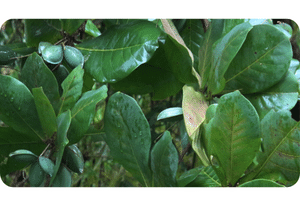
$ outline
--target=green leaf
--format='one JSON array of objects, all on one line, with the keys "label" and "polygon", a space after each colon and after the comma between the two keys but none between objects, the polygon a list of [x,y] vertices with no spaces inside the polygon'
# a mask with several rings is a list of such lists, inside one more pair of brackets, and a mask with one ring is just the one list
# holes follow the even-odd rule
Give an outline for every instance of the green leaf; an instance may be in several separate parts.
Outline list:
[{"label": "green leaf", "polygon": [[172,142],[172,138],[169,132],[167,131],[166,131],[157,143],[156,143],[151,151],[151,168],[153,172],[154,185],[152,186],[161,187],[172,187],[176,186],[176,176],[178,165],[178,154],[177,150]]},{"label": "green leaf", "polygon": [[284,78],[278,83],[271,87],[261,92],[249,95],[246,95],[247,98],[252,104],[256,109],[261,120],[262,119],[263,119],[266,114],[272,109],[276,111],[281,110],[291,110],[296,104],[298,100],[298,90],[299,84],[296,77],[295,76],[292,72],[288,71]]},{"label": "green leaf", "polygon": [[214,44],[212,48],[212,63],[209,75],[208,84],[208,88],[212,93],[213,95],[220,93],[224,89],[225,85],[225,80],[224,75],[228,68],[231,62],[234,58],[240,49],[245,40],[248,33],[253,27],[248,23],[243,23],[236,26],[225,35],[217,41]]},{"label": "green leaf", "polygon": [[41,87],[37,88],[33,88],[32,91],[34,99],[38,114],[43,130],[46,135],[46,137],[51,138],[51,137],[57,130],[56,117],[55,112],[50,102],[45,94],[44,95],[43,88]]},{"label": "green leaf", "polygon": [[44,182],[46,179],[46,174],[40,165],[38,161],[31,165],[29,172],[29,178],[30,186],[33,187],[39,187],[43,186]]},{"label": "green leaf", "polygon": [[245,182],[251,180],[254,178],[259,178],[274,172],[281,173],[290,184],[296,183],[299,177],[300,171],[300,147],[300,123],[292,119],[290,111],[283,110],[277,111],[271,110],[263,119],[261,122],[262,141],[264,152],[257,152],[257,160],[258,164],[251,173],[250,173],[241,181]]},{"label": "green leaf", "polygon": [[89,128],[94,116],[96,107],[96,104],[107,97],[107,92],[108,90],[106,84],[98,89],[89,91],[83,94],[81,98],[78,100],[74,106],[71,111],[72,113],[71,117],[72,119],[68,134],[69,143],[72,144],[77,143],[84,135]]},{"label": "green leaf", "polygon": [[174,107],[166,109],[159,113],[159,115],[157,117],[157,121],[162,119],[171,118],[177,117],[182,115],[183,113],[182,108],[180,107]]},{"label": "green leaf", "polygon": [[62,21],[62,26],[64,31],[71,35],[78,29],[85,20],[86,19],[60,19],[61,23]]},{"label": "green leaf", "polygon": [[216,173],[213,169],[212,166],[208,166],[206,167],[195,168],[193,169],[188,171],[181,175],[181,176],[177,182],[181,184],[181,188],[182,186],[189,187],[221,187],[221,184],[219,179]]},{"label": "green leaf", "polygon": [[70,172],[71,171],[69,171],[62,165],[61,165],[58,171],[55,179],[54,179],[52,187],[71,187],[72,181],[72,176]]},{"label": "green leaf", "polygon": [[59,91],[59,94],[62,95],[63,91],[61,85],[62,83],[66,78],[69,74],[69,72],[65,66],[63,65],[58,65],[60,66],[56,68],[53,72],[54,75],[57,81],[59,88],[58,87]]},{"label": "green leaf", "polygon": [[4,45],[8,47],[15,52],[20,55],[28,55],[38,50],[34,47],[26,47],[28,46],[24,43],[12,43],[10,44],[9,44]]},{"label": "green leaf", "polygon": [[199,46],[201,46],[199,52],[199,66],[197,67],[197,71],[198,71],[200,76],[202,79],[201,88],[205,88],[208,80],[212,63],[212,47],[214,43],[215,42],[220,38],[221,38],[224,25],[224,20],[222,19],[213,19],[208,29],[205,33],[203,43]]},{"label": "green leaf", "polygon": [[241,90],[242,93],[246,94],[258,92],[268,88],[279,82],[282,77],[284,76],[288,69],[292,56],[292,50],[290,42],[285,36],[285,35],[273,26],[269,25],[257,25],[252,28],[239,52],[230,64],[225,74],[226,84],[224,91],[225,92],[236,90]]},{"label": "green leaf", "polygon": [[26,42],[27,46],[32,47],[37,47],[41,41],[46,42],[54,43],[60,39],[62,38],[62,36],[60,32],[61,30],[61,21],[58,19],[25,19],[25,28]]},{"label": "green leaf", "polygon": [[51,71],[44,62],[42,58],[36,53],[33,53],[32,55],[27,58],[21,72],[21,81],[31,90],[38,87],[43,87],[44,92],[47,97],[53,106],[56,111],[59,98],[58,85],[54,75],[53,75]]},{"label": "green leaf", "polygon": [[94,37],[100,36],[101,34],[101,33],[94,23],[90,20],[87,20],[87,22],[85,26],[85,33],[86,33]]},{"label": "green leaf", "polygon": [[60,99],[59,113],[61,113],[67,110],[72,108],[81,95],[82,92],[83,82],[84,69],[80,66],[79,66],[72,70],[72,71],[63,82],[62,85],[63,93]]},{"label": "green leaf", "polygon": [[38,116],[33,97],[29,90],[23,83],[16,79],[9,76],[0,75],[0,119],[7,125],[11,127],[17,131],[24,134],[24,136],[35,138],[34,135],[38,136],[41,140],[45,139],[45,134],[43,133],[41,125]]},{"label": "green leaf", "polygon": [[55,141],[56,153],[56,157],[53,175],[50,182],[50,185],[52,185],[53,181],[54,181],[60,167],[65,147],[69,142],[67,138],[67,132],[69,128],[71,121],[71,112],[72,111],[68,110],[63,113],[60,114],[57,118],[57,127],[58,125],[57,136]]},{"label": "green leaf", "polygon": [[15,61],[12,58],[16,57],[16,53],[8,47],[6,46],[0,46],[0,65],[6,65],[11,63]]},{"label": "green leaf", "polygon": [[118,92],[111,96],[106,107],[104,121],[105,127],[106,141],[110,149],[110,152],[114,159],[121,164],[128,171],[144,186],[151,186],[151,174],[149,160],[151,141],[150,127],[141,109],[133,98],[124,94]]},{"label": "green leaf", "polygon": [[[259,118],[255,109],[251,104],[239,91],[236,91],[222,96],[219,100],[215,115],[209,122],[206,130],[207,134],[211,134],[209,143],[212,145],[206,148],[212,149],[208,151],[212,153],[209,157],[213,156],[218,162],[220,167],[219,169],[225,176],[226,180],[222,180],[222,185],[234,185],[243,174],[247,168],[252,162],[256,153],[259,149],[261,143],[260,138],[260,134]],[[220,178],[222,176],[215,165],[212,165]]]},{"label": "green leaf", "polygon": [[65,151],[62,160],[63,164],[64,162],[68,168],[74,172],[78,173],[82,173],[84,169],[84,161],[83,156],[81,152],[76,145],[71,145],[67,147],[66,146]]},{"label": "green leaf", "polygon": [[53,162],[48,158],[41,156],[40,156],[38,160],[39,162],[39,164],[43,170],[45,172],[51,176],[49,177],[52,177],[54,172],[54,166],[55,166]]},{"label": "green leaf", "polygon": [[149,60],[158,47],[158,39],[162,32],[152,22],[142,21],[134,21],[128,24],[114,26],[110,28],[100,36],[80,44],[76,46],[82,53],[88,59],[85,64],[85,68],[89,74],[93,75],[96,80],[100,82],[107,82],[112,83],[121,80],[127,76],[138,67]]},{"label": "green leaf", "polygon": [[185,25],[184,29],[180,32],[180,34],[186,45],[191,51],[193,53],[194,61],[194,66],[196,70],[199,64],[199,54],[200,44],[202,44],[204,37],[204,32],[202,23],[200,19],[187,19]]},{"label": "green leaf", "polygon": [[257,179],[250,181],[242,184],[238,186],[241,187],[284,187],[284,186],[275,182],[271,180],[263,179]]}]

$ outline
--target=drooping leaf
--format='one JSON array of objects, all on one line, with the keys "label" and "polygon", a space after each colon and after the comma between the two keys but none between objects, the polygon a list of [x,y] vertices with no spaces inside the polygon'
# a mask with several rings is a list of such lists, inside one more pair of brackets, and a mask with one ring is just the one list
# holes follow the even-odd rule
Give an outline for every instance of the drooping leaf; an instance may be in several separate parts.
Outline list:
[{"label": "drooping leaf", "polygon": [[186,172],[187,173],[182,174],[178,181],[181,185],[182,188],[182,186],[189,187],[221,187],[221,184],[219,179],[216,173],[213,169],[212,166],[206,166],[208,167],[203,167],[195,168]]},{"label": "drooping leaf", "polygon": [[[260,133],[259,118],[255,109],[251,104],[239,91],[236,91],[222,96],[219,100],[215,115],[209,122],[206,128],[207,134],[210,134],[210,142],[211,146],[207,147],[211,149],[207,152],[211,152],[213,157],[219,162],[219,168],[213,165],[213,166],[220,178],[225,174],[226,181],[222,181],[222,185],[234,185],[243,174],[247,168],[252,162],[261,143],[260,138]],[[222,173],[221,175],[219,169]]]},{"label": "drooping leaf", "polygon": [[56,140],[55,142],[56,152],[55,166],[54,167],[53,174],[50,181],[50,185],[52,185],[53,181],[54,181],[57,174],[61,165],[61,162],[63,155],[65,147],[69,142],[67,138],[67,132],[69,128],[71,121],[71,112],[72,111],[68,110],[59,115],[57,118],[57,127],[58,125]]},{"label": "drooping leaf", "polygon": [[60,39],[62,38],[62,36],[60,32],[62,27],[61,26],[61,21],[58,19],[25,19],[25,28],[26,42],[27,46],[32,47],[37,47],[41,41],[46,42],[54,43]]},{"label": "drooping leaf", "polygon": [[101,34],[101,33],[94,23],[90,20],[87,20],[87,22],[85,26],[85,33],[86,33],[94,37],[100,36]]},{"label": "drooping leaf", "polygon": [[120,163],[128,171],[144,186],[150,186],[152,181],[149,160],[151,141],[150,127],[141,109],[133,98],[118,92],[111,96],[106,107],[104,120],[105,126],[106,141],[110,149],[110,152],[114,159]]},{"label": "drooping leaf", "polygon": [[268,88],[279,82],[288,70],[292,55],[292,50],[290,41],[285,36],[285,35],[273,26],[269,25],[257,25],[252,28],[239,52],[230,64],[225,74],[226,84],[224,91],[225,92],[236,90],[241,90],[242,93],[246,94],[258,92]]},{"label": "drooping leaf", "polygon": [[257,179],[250,181],[242,184],[238,186],[241,187],[284,187],[284,186],[275,182],[271,180],[265,179]]},{"label": "drooping leaf", "polygon": [[243,23],[236,26],[225,35],[217,41],[214,44],[212,48],[212,60],[211,67],[209,75],[208,84],[208,89],[213,95],[220,93],[224,89],[225,85],[225,80],[224,75],[227,70],[229,65],[238,52],[245,40],[248,33],[253,27],[248,23]]},{"label": "drooping leaf", "polygon": [[41,155],[38,159],[39,164],[43,170],[45,172],[51,176],[49,177],[52,177],[54,172],[54,166],[55,166],[53,162],[48,158],[42,156]]},{"label": "drooping leaf", "polygon": [[93,119],[95,113],[96,105],[98,102],[106,98],[107,96],[107,89],[108,91],[106,84],[98,89],[89,91],[83,94],[81,98],[78,100],[74,106],[71,111],[72,112],[71,117],[72,119],[70,127],[68,131],[68,135],[69,143],[72,144],[76,143],[83,137],[85,133],[88,129]]},{"label": "drooping leaf", "polygon": [[41,125],[38,116],[33,97],[29,90],[23,83],[16,79],[9,76],[0,75],[0,118],[4,123],[12,128],[18,132],[22,133],[30,138],[36,138],[33,136],[38,136],[41,140],[45,139],[45,134],[43,133]]},{"label": "drooping leaf", "polygon": [[58,84],[54,76],[51,71],[46,65],[43,60],[37,53],[33,53],[32,55],[27,58],[21,72],[21,81],[27,86],[29,90],[32,90],[33,88],[42,87],[45,94],[53,106],[56,111],[58,102],[59,99]]},{"label": "drooping leaf", "polygon": [[33,88],[32,91],[36,107],[41,124],[42,127],[44,132],[45,133],[47,138],[51,138],[51,137],[57,130],[56,117],[55,112],[50,102],[44,92],[42,87],[38,87],[40,88]]},{"label": "drooping leaf", "polygon": [[169,132],[167,131],[166,131],[157,143],[156,143],[151,151],[151,168],[153,172],[154,184],[154,186],[161,187],[172,187],[176,186],[176,176],[178,165],[178,154],[176,149],[173,143],[172,142],[172,138]]},{"label": "drooping leaf", "polygon": [[270,88],[258,93],[247,95],[246,96],[248,99],[256,109],[259,115],[260,119],[263,119],[266,114],[272,109],[276,111],[281,110],[291,110],[296,104],[298,100],[298,92],[299,84],[296,77],[291,73],[293,72],[288,71],[284,78],[281,81]]},{"label": "drooping leaf", "polygon": [[72,108],[81,95],[82,91],[83,83],[83,79],[84,69],[80,66],[79,66],[72,70],[72,71],[65,79],[62,84],[63,93],[60,99],[59,113],[61,113],[67,110]]},{"label": "drooping leaf", "polygon": [[300,128],[300,124],[291,118],[291,114],[288,110],[283,110],[277,111],[271,110],[261,121],[262,142],[264,151],[257,153],[257,159],[258,165],[242,180],[245,182],[253,179],[262,177],[262,178],[268,174],[276,172],[282,174],[288,182],[289,185],[296,183],[299,177],[300,171]]},{"label": "drooping leaf", "polygon": [[199,46],[201,46],[199,52],[199,66],[197,67],[196,68],[202,80],[201,87],[202,89],[206,87],[209,76],[212,63],[212,47],[215,41],[216,41],[222,36],[222,32],[224,27],[224,20],[222,19],[213,19],[208,29],[205,33],[203,43]]},{"label": "drooping leaf", "polygon": [[68,170],[62,165],[61,165],[57,173],[56,177],[53,182],[52,187],[70,187],[72,183],[72,176],[69,170]]},{"label": "drooping leaf", "polygon": [[202,23],[200,19],[187,19],[185,25],[184,29],[180,32],[180,34],[186,45],[191,51],[193,53],[194,61],[194,66],[196,70],[199,64],[199,54],[200,44],[202,44],[204,37],[204,32]]},{"label": "drooping leaf", "polygon": [[136,20],[131,23],[117,26],[110,27],[109,29],[100,36],[84,42],[76,46],[82,53],[88,59],[85,64],[85,68],[98,82],[107,82],[112,83],[121,80],[127,76],[138,67],[149,60],[158,47],[158,39],[162,32],[156,27],[154,23],[140,20]]},{"label": "drooping leaf", "polygon": [[182,108],[180,107],[174,107],[166,109],[159,113],[158,117],[157,115],[157,120],[159,120],[169,118],[180,116],[183,114]]}]

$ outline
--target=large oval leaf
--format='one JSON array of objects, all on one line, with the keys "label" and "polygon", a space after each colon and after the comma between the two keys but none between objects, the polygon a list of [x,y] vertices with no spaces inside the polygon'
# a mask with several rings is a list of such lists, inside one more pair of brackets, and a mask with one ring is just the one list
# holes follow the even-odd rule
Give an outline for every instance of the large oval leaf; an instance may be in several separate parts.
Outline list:
[{"label": "large oval leaf", "polygon": [[280,80],[285,74],[289,67],[290,62],[292,58],[292,50],[290,42],[286,36],[272,25],[256,25],[248,34],[246,40],[238,53],[229,66],[225,74],[226,84],[224,91],[225,92],[236,90],[241,90],[242,93],[253,93],[261,91],[270,87],[280,81]]},{"label": "large oval leaf", "polygon": [[154,146],[151,152],[151,168],[153,172],[154,184],[154,186],[159,187],[172,187],[176,186],[176,176],[178,165],[178,154],[177,150],[172,142],[172,138],[169,132],[167,130],[160,139]]},{"label": "large oval leaf", "polygon": [[45,139],[45,135],[42,130],[41,124],[39,120],[38,115],[33,97],[29,90],[23,83],[16,79],[10,76],[6,76],[0,75],[0,118],[3,122],[17,131],[23,133],[29,137],[34,138],[34,135],[40,137],[41,139]]},{"label": "large oval leaf", "polygon": [[[235,92],[224,95],[220,99],[217,106],[215,116],[211,119],[207,125],[206,134],[210,134],[210,147],[206,147],[212,149],[209,151],[212,155],[219,163],[220,169],[225,176],[226,181],[222,184],[230,185],[234,185],[243,174],[247,168],[252,162],[261,143],[260,138],[260,133],[259,118],[255,109],[251,104],[239,91],[235,91]],[[216,170],[217,174],[221,174]],[[217,168],[213,165],[215,170]]]},{"label": "large oval leaf", "polygon": [[287,184],[291,185],[297,182],[300,172],[300,123],[292,119],[290,111],[283,110],[275,112],[274,110],[271,110],[264,118],[261,123],[262,133],[263,146],[264,152],[257,152],[257,160],[258,164],[254,170],[245,177],[243,181],[247,181],[256,178],[263,177],[271,173],[277,172],[282,174],[288,182]]},{"label": "large oval leaf", "polygon": [[271,180],[265,179],[256,179],[251,181],[250,181],[240,185],[239,187],[284,187],[284,186],[277,183]]},{"label": "large oval leaf", "polygon": [[106,141],[110,149],[112,157],[117,161],[138,180],[139,180],[142,185],[147,186],[151,186],[151,172],[149,166],[149,158],[151,142],[151,134],[149,125],[141,109],[133,98],[124,94],[118,92],[111,96],[106,107],[104,120],[106,137]]},{"label": "large oval leaf", "polygon": [[298,100],[298,86],[299,84],[295,75],[291,73],[293,72],[288,71],[288,72],[285,76],[281,81],[270,88],[261,92],[253,94],[247,95],[246,96],[250,101],[254,107],[255,107],[260,117],[260,119],[263,119],[266,114],[272,109],[276,111],[285,109],[288,110],[292,109],[296,104]]},{"label": "large oval leaf", "polygon": [[126,77],[139,66],[149,60],[158,47],[158,38],[161,34],[161,31],[154,25],[156,24],[146,21],[134,21],[125,25],[114,26],[110,28],[100,36],[88,41],[83,42],[77,46],[84,56],[88,58],[85,64],[85,68],[98,82],[110,82],[110,83],[118,81]]}]

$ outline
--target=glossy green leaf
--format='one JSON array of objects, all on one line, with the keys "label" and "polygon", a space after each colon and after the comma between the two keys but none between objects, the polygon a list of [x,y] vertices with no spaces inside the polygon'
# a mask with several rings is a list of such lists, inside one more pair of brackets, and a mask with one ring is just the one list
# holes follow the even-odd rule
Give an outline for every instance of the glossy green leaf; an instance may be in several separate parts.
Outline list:
[{"label": "glossy green leaf", "polygon": [[259,115],[260,119],[263,119],[266,114],[272,109],[276,111],[281,110],[291,110],[296,104],[298,100],[298,92],[299,84],[295,75],[291,73],[293,72],[288,71],[284,78],[278,83],[271,87],[261,92],[249,95],[246,95],[247,98],[252,104],[256,109]]},{"label": "glossy green leaf", "polygon": [[20,81],[9,76],[0,75],[0,119],[7,125],[11,127],[17,131],[24,134],[24,136],[28,135],[30,137],[35,138],[33,135],[39,136],[41,140],[45,139],[45,134],[43,133],[41,125],[38,116],[33,97],[27,87]]},{"label": "glossy green leaf", "polygon": [[72,181],[72,174],[62,165],[61,165],[58,171],[55,179],[54,179],[52,187],[71,187]]},{"label": "glossy green leaf", "polygon": [[45,172],[51,176],[49,177],[52,177],[54,172],[54,166],[55,166],[53,162],[48,158],[41,156],[40,156],[38,160],[39,164],[43,170]]},{"label": "glossy green leaf", "polygon": [[77,173],[82,173],[84,169],[84,161],[83,156],[81,152],[76,145],[71,145],[67,147],[66,146],[65,151],[62,160],[63,164],[64,162],[68,168],[73,171]]},{"label": "glossy green leaf", "polygon": [[221,38],[224,25],[224,20],[220,19],[213,19],[208,29],[205,33],[203,43],[199,46],[201,46],[199,50],[199,66],[197,67],[196,68],[199,73],[199,74],[202,79],[201,88],[205,88],[206,85],[208,80],[212,63],[212,47],[214,43],[215,42],[220,38]]},{"label": "glossy green leaf", "polygon": [[[169,71],[147,63],[143,64],[134,71],[128,76],[120,81],[116,83],[111,84],[115,90],[118,90],[130,94],[140,94],[153,93],[152,100],[161,100],[173,95],[177,94],[182,88],[183,84],[178,80],[176,78],[173,73]],[[153,60],[155,56],[154,54]]]},{"label": "glossy green leaf", "polygon": [[61,23],[59,19],[25,19],[25,26],[26,44],[30,47],[37,47],[41,41],[46,42],[54,43],[58,41],[58,40],[62,38],[62,36],[60,32],[61,30]]},{"label": "glossy green leaf", "polygon": [[220,93],[224,89],[225,85],[225,80],[224,75],[227,70],[229,65],[236,55],[244,42],[248,33],[253,27],[248,23],[243,23],[236,26],[225,35],[217,41],[214,44],[212,48],[212,63],[209,75],[208,84],[208,89],[213,95]]},{"label": "glossy green leaf", "polygon": [[57,130],[56,117],[55,112],[50,102],[44,92],[42,87],[38,87],[40,88],[33,88],[32,91],[36,107],[41,124],[42,127],[44,132],[45,133],[47,138],[51,138],[51,137]]},{"label": "glossy green leaf", "polygon": [[279,23],[281,24],[276,24],[275,27],[283,33],[284,33],[285,36],[289,39],[291,38],[293,31],[292,27],[288,24],[286,23]]},{"label": "glossy green leaf", "polygon": [[224,91],[225,92],[236,90],[241,90],[241,92],[245,94],[258,92],[268,88],[279,82],[280,80],[285,74],[289,67],[292,56],[292,49],[289,41],[282,32],[281,32],[273,26],[269,25],[257,25],[252,28],[239,52],[230,64],[225,74],[226,84]]},{"label": "glossy green leaf", "polygon": [[82,53],[88,59],[85,64],[85,68],[98,82],[107,82],[112,83],[121,80],[127,76],[138,67],[149,60],[158,47],[158,38],[161,34],[161,31],[152,22],[142,21],[134,21],[131,23],[112,27],[100,36],[82,43],[76,46]]},{"label": "glossy green leaf", "polygon": [[38,161],[31,165],[29,172],[29,178],[30,186],[33,187],[39,187],[43,186],[44,182],[46,179],[46,174],[40,165]]},{"label": "glossy green leaf", "polygon": [[242,184],[238,186],[241,187],[284,187],[284,186],[275,182],[271,180],[263,179],[257,179],[250,181]]},{"label": "glossy green leaf", "polygon": [[94,23],[90,20],[87,20],[87,22],[85,26],[85,33],[86,33],[94,37],[100,36],[101,34],[101,33]]},{"label": "glossy green leaf", "polygon": [[72,71],[63,82],[61,85],[63,90],[63,93],[60,99],[59,113],[61,113],[67,110],[72,108],[81,95],[82,91],[83,83],[83,79],[84,69],[80,66],[79,66],[72,70]]},{"label": "glossy green leaf", "polygon": [[60,19],[60,20],[62,23],[62,29],[66,32],[71,35],[78,29],[85,20],[86,19]]},{"label": "glossy green leaf", "polygon": [[172,142],[172,138],[169,132],[167,131],[166,131],[157,143],[156,143],[151,151],[151,168],[153,172],[154,186],[161,187],[172,187],[176,186],[176,176],[178,165],[178,154],[177,150]]},{"label": "glossy green leaf", "polygon": [[[207,147],[211,149],[212,156],[218,161],[220,167],[219,170],[225,175],[226,181],[221,185],[234,185],[243,174],[247,168],[252,162],[256,153],[259,149],[261,143],[260,138],[260,134],[259,118],[255,109],[251,104],[239,91],[236,91],[222,96],[219,100],[215,115],[209,122],[206,129],[207,134],[211,134],[210,139],[211,146]],[[217,167],[213,165],[214,168],[217,174],[221,177]]]},{"label": "glossy green leaf", "polygon": [[180,122],[179,127],[180,136],[180,140],[182,148],[183,149],[187,148],[188,145],[190,141],[189,139],[189,135],[187,133],[185,125],[183,118]]},{"label": "glossy green leaf", "polygon": [[144,186],[150,186],[152,181],[149,160],[151,141],[150,127],[141,109],[133,98],[124,94],[118,92],[111,96],[106,107],[104,120],[105,126],[106,141],[110,149],[110,152],[114,159],[121,164],[128,171]]},{"label": "glossy green leaf", "polygon": [[185,173],[181,175],[180,179],[178,181],[182,186],[189,187],[221,187],[221,184],[219,179],[216,173],[213,169],[212,166],[209,166],[205,167],[195,168],[191,170],[190,170]]},{"label": "glossy green leaf", "polygon": [[71,117],[72,119],[70,127],[68,132],[68,136],[67,136],[71,144],[77,143],[84,135],[88,129],[93,119],[95,113],[96,105],[99,102],[107,97],[107,92],[108,90],[106,84],[98,89],[89,91],[83,94],[81,98],[78,100],[74,106],[71,111],[72,112]]},{"label": "glossy green leaf", "polygon": [[69,128],[71,121],[71,112],[72,111],[68,110],[63,113],[60,114],[57,118],[57,127],[58,125],[57,135],[55,143],[56,151],[56,156],[54,170],[50,183],[51,186],[53,182],[54,181],[59,169],[61,165],[61,162],[63,155],[65,147],[69,142],[67,138],[67,132]]},{"label": "glossy green leaf", "polygon": [[10,58],[16,57],[16,53],[8,47],[6,46],[0,46],[0,65],[6,65],[11,63],[15,61],[14,60]]},{"label": "glossy green leaf", "polygon": [[36,47],[27,47],[26,43],[12,43],[10,44],[5,44],[7,45],[4,45],[8,47],[19,55],[28,55],[38,50],[37,49]]},{"label": "glossy green leaf", "polygon": [[197,66],[199,65],[199,54],[200,44],[202,44],[204,37],[204,32],[202,23],[200,19],[187,19],[185,25],[184,29],[180,32],[180,34],[186,45],[191,51],[193,53],[194,61],[194,66],[197,70]]},{"label": "glossy green leaf", "polygon": [[183,114],[182,108],[180,107],[174,107],[166,109],[159,113],[158,117],[157,115],[157,120],[159,120],[169,118],[180,116]]},{"label": "glossy green leaf", "polygon": [[57,110],[57,106],[59,98],[58,85],[54,75],[53,75],[51,71],[43,61],[43,60],[37,53],[33,53],[32,55],[28,57],[22,69],[21,74],[21,81],[31,90],[38,87],[42,87],[45,94],[51,103],[54,108],[55,112]]},{"label": "glossy green leaf", "polygon": [[224,27],[223,34],[225,34],[227,33],[236,26],[243,23],[247,22],[253,26],[258,25],[264,24],[268,24],[272,25],[273,23],[271,19],[225,19],[224,23]]},{"label": "glossy green leaf", "polygon": [[264,152],[257,152],[257,160],[258,164],[250,174],[243,179],[243,182],[257,178],[262,177],[268,174],[276,172],[281,173],[290,184],[296,183],[299,177],[300,171],[300,147],[300,124],[291,118],[291,113],[285,110],[277,111],[271,110],[263,119],[261,122],[262,141]]}]

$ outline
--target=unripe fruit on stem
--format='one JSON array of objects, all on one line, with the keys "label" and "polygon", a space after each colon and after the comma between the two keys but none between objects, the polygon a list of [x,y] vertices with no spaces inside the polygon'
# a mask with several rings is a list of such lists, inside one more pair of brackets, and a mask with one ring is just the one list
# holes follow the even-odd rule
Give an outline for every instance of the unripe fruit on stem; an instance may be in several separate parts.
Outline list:
[{"label": "unripe fruit on stem", "polygon": [[84,62],[84,58],[81,52],[77,49],[73,47],[69,46],[65,46],[64,51],[64,57],[67,62],[70,66],[70,67],[74,68],[78,66],[79,65],[83,66]]},{"label": "unripe fruit on stem", "polygon": [[82,173],[83,172],[84,164],[83,156],[79,149],[78,149],[76,145],[71,145],[67,147],[66,146],[65,151],[63,157],[63,163],[65,163],[68,168],[74,172],[78,173]]},{"label": "unripe fruit on stem", "polygon": [[26,150],[16,150],[16,151],[9,154],[10,159],[12,159],[18,162],[20,162],[30,164],[37,161],[38,158],[39,157],[30,151]]},{"label": "unripe fruit on stem", "polygon": [[39,45],[38,49],[38,53],[41,54],[43,50],[47,47],[53,45],[51,43],[47,42],[40,42]]},{"label": "unripe fruit on stem", "polygon": [[63,58],[63,51],[62,46],[58,45],[53,45],[46,47],[42,52],[42,56],[45,61],[51,64],[57,64],[61,62]]}]

